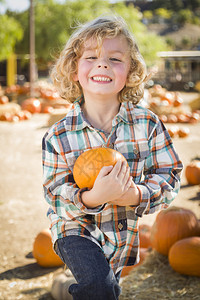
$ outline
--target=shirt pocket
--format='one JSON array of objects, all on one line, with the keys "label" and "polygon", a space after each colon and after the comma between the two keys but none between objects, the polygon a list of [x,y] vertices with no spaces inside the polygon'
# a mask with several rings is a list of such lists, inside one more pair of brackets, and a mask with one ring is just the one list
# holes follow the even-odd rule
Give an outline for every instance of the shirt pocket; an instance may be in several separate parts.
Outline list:
[{"label": "shirt pocket", "polygon": [[149,151],[148,141],[130,142],[132,141],[122,141],[124,142],[117,143],[116,146],[116,150],[123,154],[129,164],[130,170],[131,175],[136,183],[138,183],[141,179],[144,169],[145,159],[149,156],[150,150]]}]

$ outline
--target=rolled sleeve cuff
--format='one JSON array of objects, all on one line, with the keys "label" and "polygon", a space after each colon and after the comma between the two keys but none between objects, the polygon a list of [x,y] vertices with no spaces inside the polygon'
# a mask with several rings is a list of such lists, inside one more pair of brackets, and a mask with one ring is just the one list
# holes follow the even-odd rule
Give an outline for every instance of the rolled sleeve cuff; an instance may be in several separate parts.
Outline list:
[{"label": "rolled sleeve cuff", "polygon": [[142,217],[144,213],[148,211],[150,207],[150,193],[147,187],[143,185],[140,184],[140,186],[138,183],[137,187],[139,191],[140,195],[140,203],[135,209],[135,213],[138,217]]},{"label": "rolled sleeve cuff", "polygon": [[88,208],[83,204],[82,199],[82,193],[86,191],[88,191],[91,189],[87,188],[81,188],[83,189],[79,189],[77,193],[75,194],[74,199],[74,203],[78,209],[85,213],[86,214],[94,214],[92,215],[99,214],[101,211],[102,213],[103,207],[104,209],[105,204],[98,206],[94,208]]}]

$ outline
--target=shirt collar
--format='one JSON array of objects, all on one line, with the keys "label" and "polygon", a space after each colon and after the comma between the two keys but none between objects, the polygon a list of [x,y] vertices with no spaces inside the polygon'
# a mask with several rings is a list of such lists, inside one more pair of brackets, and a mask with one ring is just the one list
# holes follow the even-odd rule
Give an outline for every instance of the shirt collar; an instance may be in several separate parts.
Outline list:
[{"label": "shirt collar", "polygon": [[113,120],[113,126],[114,126],[121,121],[125,123],[130,125],[135,123],[136,120],[135,119],[134,106],[132,102],[122,102],[120,108],[119,112],[118,113]]},{"label": "shirt collar", "polygon": [[[73,131],[78,131],[83,129],[86,127],[92,128],[91,124],[89,123],[85,117],[81,108],[81,106],[84,100],[82,96],[81,98],[76,99],[71,109],[68,113],[65,118],[65,126],[66,130]],[[114,118],[112,122],[113,127],[117,125],[118,123],[123,122],[127,124],[135,124],[134,105],[130,102],[123,102],[120,107],[120,109],[118,113]]]}]

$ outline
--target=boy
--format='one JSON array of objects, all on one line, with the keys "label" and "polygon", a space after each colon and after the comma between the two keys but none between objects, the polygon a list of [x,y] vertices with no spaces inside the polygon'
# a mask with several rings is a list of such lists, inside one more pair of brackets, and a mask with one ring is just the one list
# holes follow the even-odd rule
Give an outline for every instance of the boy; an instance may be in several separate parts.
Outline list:
[{"label": "boy", "polygon": [[[69,292],[75,300],[87,300],[91,299],[100,300],[118,299],[120,293],[119,280],[123,266],[136,264],[139,259],[138,219],[144,214],[148,214],[167,207],[175,197],[180,187],[180,179],[179,175],[182,165],[175,151],[169,135],[164,126],[155,114],[137,104],[142,97],[144,90],[144,84],[147,79],[145,64],[134,40],[122,19],[105,17],[97,19],[86,24],[74,33],[62,52],[52,72],[52,77],[62,97],[75,104],[65,118],[53,125],[46,134],[43,140],[44,187],[46,199],[50,206],[48,213],[51,224],[52,237],[56,252],[72,272],[77,282],[69,287]],[[128,162],[129,168],[125,163],[119,162],[114,166],[102,167],[92,189],[79,189],[73,178],[73,167],[76,160],[81,153],[95,147],[110,147],[122,153]]]}]

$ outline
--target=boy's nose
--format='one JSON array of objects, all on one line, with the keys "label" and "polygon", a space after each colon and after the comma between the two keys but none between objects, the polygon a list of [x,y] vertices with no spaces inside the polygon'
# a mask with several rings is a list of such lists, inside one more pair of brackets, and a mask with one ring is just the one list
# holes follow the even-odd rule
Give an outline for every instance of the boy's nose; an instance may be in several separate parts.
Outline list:
[{"label": "boy's nose", "polygon": [[108,63],[104,60],[99,62],[98,61],[98,66],[96,67],[100,68],[104,68],[107,69],[108,67]]},{"label": "boy's nose", "polygon": [[98,64],[98,68],[103,68],[107,69],[109,67],[105,64]]}]

